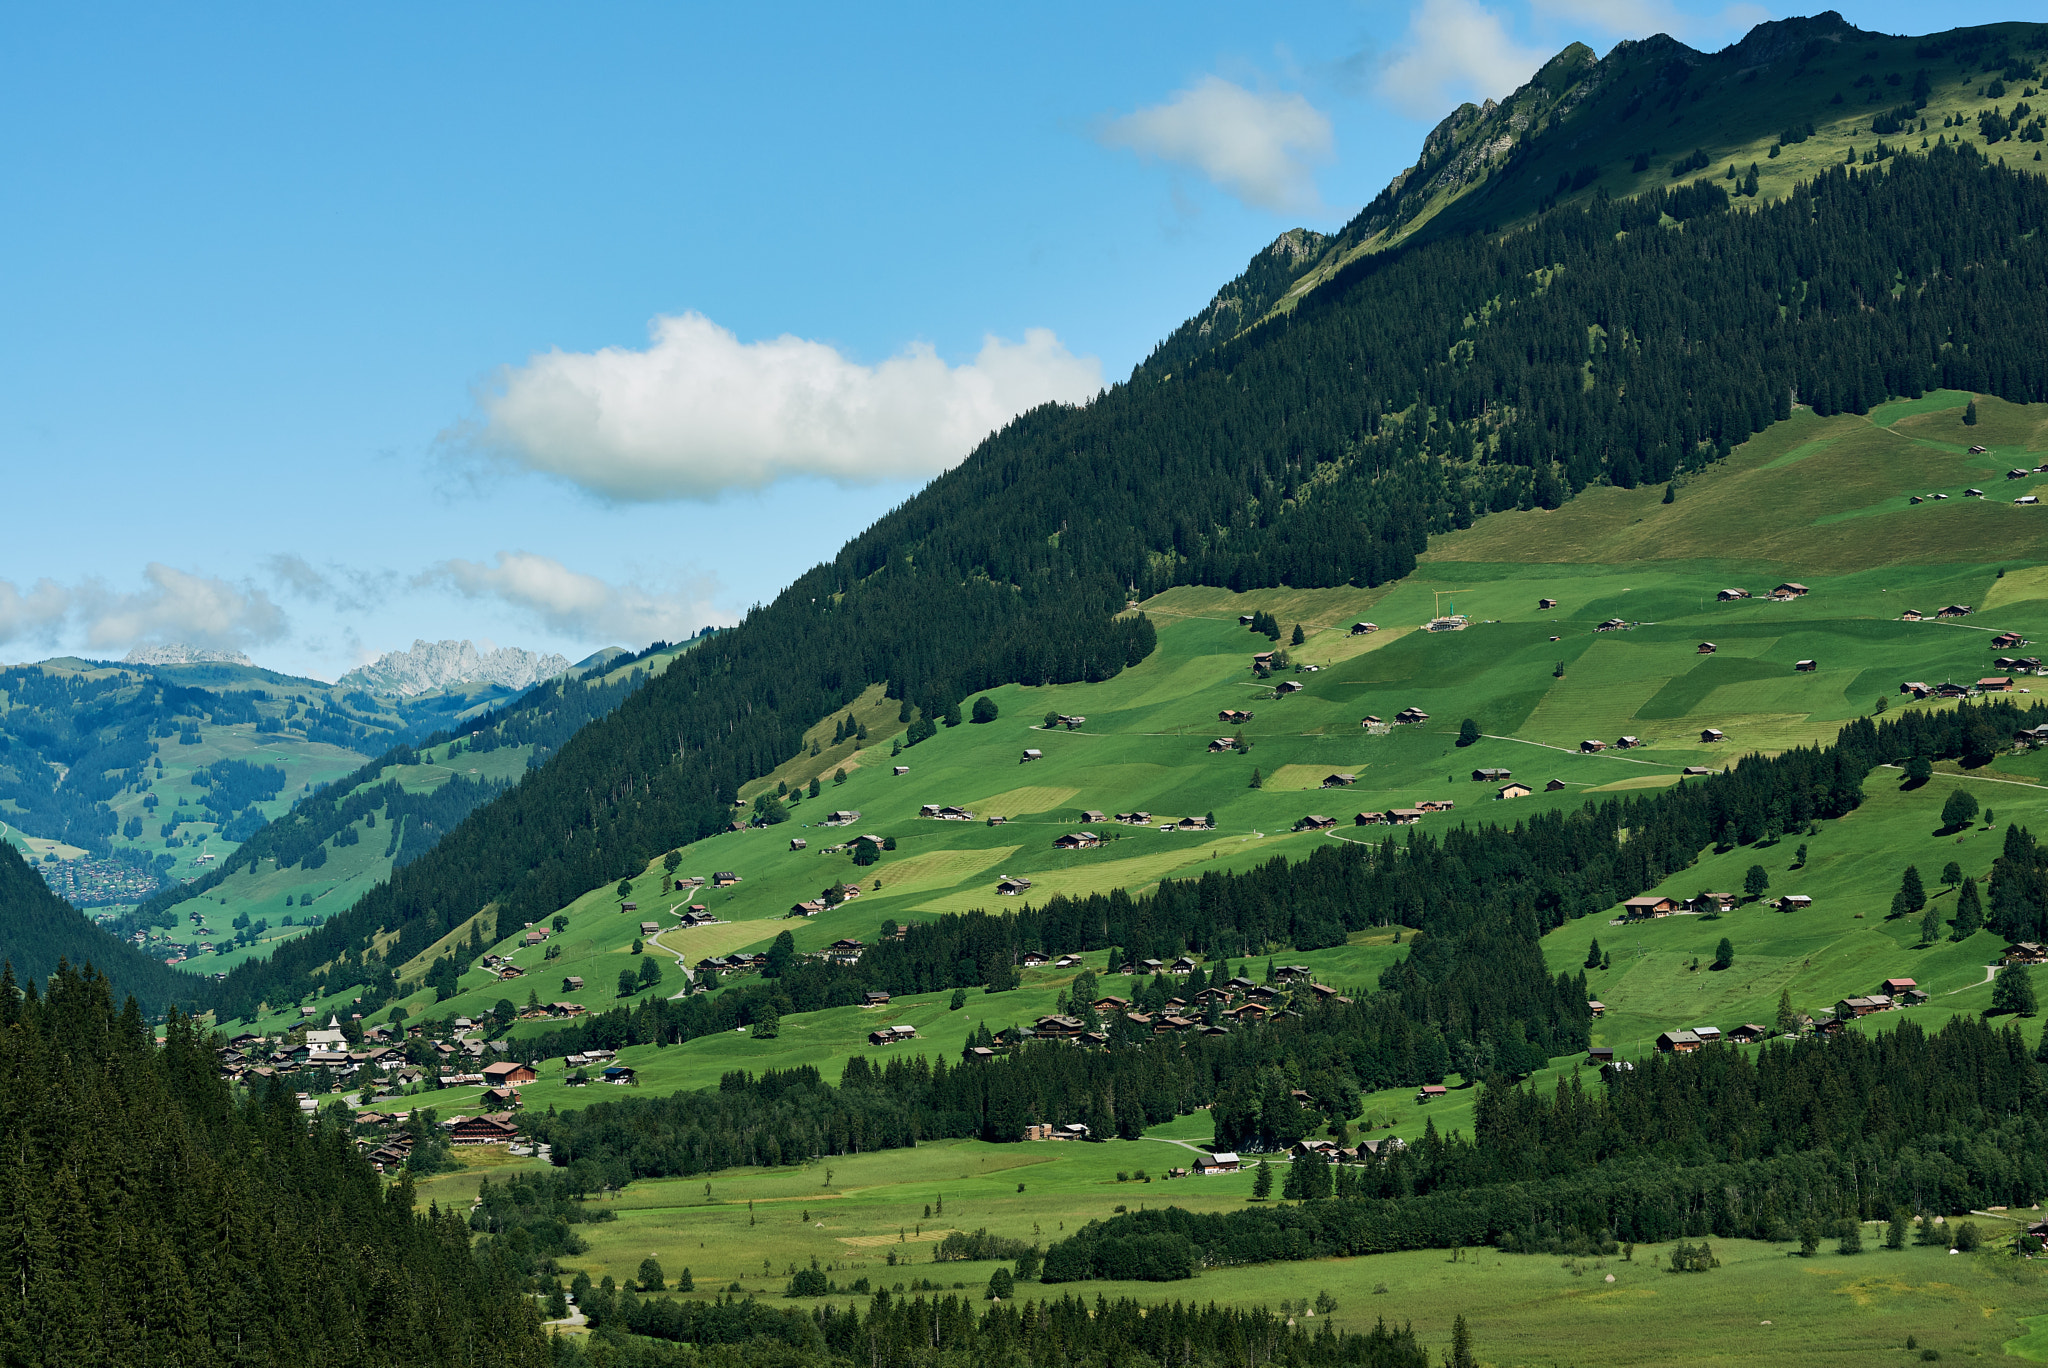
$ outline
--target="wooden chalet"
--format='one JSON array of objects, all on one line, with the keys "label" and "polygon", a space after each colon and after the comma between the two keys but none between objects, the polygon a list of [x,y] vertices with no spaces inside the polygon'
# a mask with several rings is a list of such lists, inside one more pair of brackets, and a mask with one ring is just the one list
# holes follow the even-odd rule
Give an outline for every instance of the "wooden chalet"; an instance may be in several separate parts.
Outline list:
[{"label": "wooden chalet", "polygon": [[1810,895],[1785,895],[1776,900],[1773,905],[1780,911],[1789,912],[1793,911],[1804,910],[1812,906],[1813,900]]},{"label": "wooden chalet", "polygon": [[1425,1084],[1418,1091],[1416,1098],[1417,1103],[1424,1103],[1447,1096],[1449,1088],[1440,1084]]},{"label": "wooden chalet", "polygon": [[1580,753],[1591,754],[1603,752],[1607,747],[1607,742],[1597,739],[1586,739],[1581,742],[1579,747]]},{"label": "wooden chalet", "polygon": [[1685,777],[1703,777],[1708,775],[1712,772],[1708,767],[1698,766],[1687,766],[1682,769],[1681,774]]},{"label": "wooden chalet", "polygon": [[1220,1173],[1237,1172],[1243,1168],[1243,1162],[1237,1152],[1225,1151],[1217,1151],[1211,1154],[1198,1156],[1193,1162],[1192,1166],[1196,1174],[1206,1176]]},{"label": "wooden chalet", "polygon": [[494,1087],[506,1087],[535,1080],[537,1076],[533,1068],[526,1063],[514,1061],[498,1061],[485,1066],[483,1073],[487,1082]]},{"label": "wooden chalet", "polygon": [[1752,596],[1749,590],[1738,588],[1725,588],[1717,592],[1717,600],[1723,602],[1748,599]]},{"label": "wooden chalet", "polygon": [[1816,672],[1818,667],[1815,659],[1804,659],[1795,662],[1795,672]]},{"label": "wooden chalet", "polygon": [[1751,1044],[1766,1038],[1770,1033],[1765,1027],[1751,1023],[1746,1023],[1730,1030],[1727,1034],[1730,1041],[1736,1044]]},{"label": "wooden chalet", "polygon": [[1639,737],[1631,735],[1626,735],[1618,738],[1614,744],[1617,749],[1627,749],[1639,747],[1643,744]]},{"label": "wooden chalet", "polygon": [[506,1143],[518,1138],[517,1128],[506,1115],[499,1114],[458,1119],[450,1129],[450,1143],[454,1145],[468,1145]]},{"label": "wooden chalet", "polygon": [[1717,743],[1726,739],[1725,734],[1721,729],[1713,728],[1704,728],[1700,734],[1701,743]]},{"label": "wooden chalet", "polygon": [[1588,1062],[1598,1065],[1610,1064],[1614,1062],[1615,1054],[1613,1047],[1603,1046],[1593,1046],[1588,1049],[1587,1057]]},{"label": "wooden chalet", "polygon": [[1552,609],[1559,606],[1559,601],[1553,598],[1544,597],[1539,599],[1538,607],[1540,611]]},{"label": "wooden chalet", "polygon": [[1976,687],[1981,692],[2011,692],[2014,686],[2013,678],[2006,676],[1980,678],[1977,682]]},{"label": "wooden chalet", "polygon": [[1689,1053],[1700,1049],[1704,1043],[1694,1031],[1684,1029],[1660,1033],[1656,1038],[1656,1048],[1662,1053]]},{"label": "wooden chalet", "polygon": [[1237,744],[1233,738],[1224,737],[1212,739],[1208,746],[1209,754],[1234,752]]},{"label": "wooden chalet", "polygon": [[1356,783],[1356,775],[1349,773],[1331,773],[1324,777],[1320,786],[1325,789],[1347,787]]},{"label": "wooden chalet", "polygon": [[1080,819],[1083,823],[1091,823],[1100,824],[1108,819],[1103,811],[1090,809],[1082,811]]},{"label": "wooden chalet", "polygon": [[1022,753],[1019,763],[1029,763],[1042,758],[1042,752],[1034,748],[1027,748]]},{"label": "wooden chalet", "polygon": [[1566,781],[1554,778],[1547,781],[1544,787],[1545,792],[1556,792],[1564,790],[1568,787]]},{"label": "wooden chalet", "polygon": [[1397,713],[1395,717],[1396,724],[1407,725],[1419,724],[1428,720],[1429,714],[1418,708],[1411,706]]},{"label": "wooden chalet", "polygon": [[1054,840],[1055,850],[1069,850],[1093,848],[1101,844],[1101,837],[1086,830],[1062,834]]},{"label": "wooden chalet", "polygon": [[1622,904],[1623,916],[1632,919],[1658,918],[1670,915],[1678,910],[1678,903],[1668,896],[1654,895],[1643,895],[1624,900]]},{"label": "wooden chalet", "polygon": [[877,1007],[889,1005],[892,999],[890,993],[880,990],[865,990],[863,994],[862,1007]]},{"label": "wooden chalet", "polygon": [[1335,819],[1319,814],[1309,814],[1299,819],[1292,830],[1298,831],[1309,830],[1318,831],[1334,829],[1337,823]]},{"label": "wooden chalet", "polygon": [[1509,800],[1532,795],[1534,791],[1529,785],[1518,782],[1503,785],[1496,793],[1496,800]]},{"label": "wooden chalet", "polygon": [[1958,618],[1970,615],[1974,610],[1970,605],[1950,604],[1943,607],[1937,611],[1936,618]]},{"label": "wooden chalet", "polygon": [[1787,582],[1777,585],[1772,591],[1772,597],[1783,599],[1802,597],[1810,592],[1808,586],[1794,582]]},{"label": "wooden chalet", "polygon": [[1354,636],[1368,634],[1379,629],[1376,624],[1366,621],[1360,621],[1352,623],[1349,634]]},{"label": "wooden chalet", "polygon": [[2025,643],[2025,639],[2019,634],[2015,632],[2006,632],[1993,637],[1990,643],[1991,649],[1998,650],[2014,648]]},{"label": "wooden chalet", "polygon": [[1889,997],[1896,997],[1917,988],[1916,980],[1909,978],[1887,978],[1880,986],[1879,992]]},{"label": "wooden chalet", "polygon": [[1487,767],[1474,769],[1471,773],[1472,782],[1490,782],[1495,783],[1504,782],[1511,778],[1511,769]]},{"label": "wooden chalet", "polygon": [[1927,615],[1919,609],[1908,609],[1903,611],[1900,616],[1902,621],[1915,622],[1925,621]]},{"label": "wooden chalet", "polygon": [[1701,655],[1708,655],[1717,652],[1717,644],[1706,641],[1701,641],[1696,648],[1696,654]]},{"label": "wooden chalet", "polygon": [[563,984],[563,992],[577,992],[582,990],[584,986],[584,980],[579,976],[571,976],[564,977]]},{"label": "wooden chalet", "polygon": [[1218,712],[1218,721],[1227,724],[1239,724],[1248,722],[1254,719],[1255,713],[1251,711],[1230,709],[1226,709]]},{"label": "wooden chalet", "polygon": [[867,1038],[871,1046],[884,1046],[918,1038],[915,1026],[900,1024],[880,1028],[870,1033]]},{"label": "wooden chalet", "polygon": [[734,871],[716,871],[712,876],[712,887],[721,888],[729,887],[741,881],[740,877]]},{"label": "wooden chalet", "polygon": [[1607,1006],[1598,1000],[1589,1000],[1588,1007],[1591,1016],[1598,1018],[1603,1016]]}]

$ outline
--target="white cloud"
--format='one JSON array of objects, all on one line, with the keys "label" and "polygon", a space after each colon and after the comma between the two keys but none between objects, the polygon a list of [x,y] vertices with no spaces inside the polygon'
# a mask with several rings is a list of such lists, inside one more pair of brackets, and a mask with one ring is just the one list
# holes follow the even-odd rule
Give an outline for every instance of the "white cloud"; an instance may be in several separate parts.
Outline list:
[{"label": "white cloud", "polygon": [[522,551],[498,552],[492,565],[457,558],[443,562],[421,576],[415,583],[448,587],[468,598],[497,600],[526,615],[558,634],[585,641],[638,646],[657,639],[681,640],[706,624],[727,624],[731,619],[710,606],[716,582],[707,575],[664,589],[635,584],[615,585],[569,568],[552,558]]},{"label": "white cloud", "polygon": [[[1516,42],[1502,17],[1472,0],[1425,0],[1411,12],[1407,36],[1382,67],[1379,90],[1385,97],[1415,107],[1416,118],[1432,119],[1447,101],[1503,97],[1527,81],[1552,53]],[[1627,0],[1603,0],[1617,5]]]},{"label": "white cloud", "polygon": [[11,582],[0,580],[0,644],[23,639],[54,641],[61,631],[70,612],[72,592],[46,578],[38,581],[25,592]]},{"label": "white cloud", "polygon": [[1199,170],[1213,182],[1246,204],[1281,212],[1321,207],[1310,166],[1330,158],[1333,143],[1330,120],[1298,93],[1255,93],[1216,75],[1208,75],[1163,103],[1108,121],[1099,132],[1103,143]]},{"label": "white cloud", "polygon": [[67,587],[44,578],[25,593],[9,582],[0,581],[0,642],[23,638],[52,642],[74,633],[95,653],[142,644],[182,643],[202,647],[236,648],[278,640],[287,633],[286,616],[263,590],[150,562],[142,571],[147,586],[135,592],[117,592],[98,579]]},{"label": "white cloud", "polygon": [[710,497],[727,490],[757,488],[784,477],[810,475],[851,483],[934,475],[961,461],[980,440],[1019,413],[1049,400],[1084,402],[1103,386],[1097,359],[1072,356],[1050,330],[1030,329],[1019,344],[990,336],[973,362],[951,367],[921,343],[874,367],[853,362],[829,345],[788,335],[747,344],[698,313],[655,319],[647,349],[606,348],[593,353],[550,352],[500,372],[496,386],[478,396],[483,422],[444,436],[444,447],[561,477],[607,499],[626,501]]}]

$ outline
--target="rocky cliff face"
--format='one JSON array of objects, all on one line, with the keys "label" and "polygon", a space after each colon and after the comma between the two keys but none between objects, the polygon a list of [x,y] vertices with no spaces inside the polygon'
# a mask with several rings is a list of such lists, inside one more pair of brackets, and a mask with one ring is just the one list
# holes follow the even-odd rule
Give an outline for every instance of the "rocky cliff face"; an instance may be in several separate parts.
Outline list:
[{"label": "rocky cliff face", "polygon": [[477,682],[489,682],[516,691],[570,669],[570,662],[558,653],[539,654],[516,647],[505,647],[481,654],[470,640],[430,642],[417,639],[410,650],[388,652],[376,661],[346,674],[337,682],[339,686],[363,688],[373,693],[410,697],[439,689]]}]

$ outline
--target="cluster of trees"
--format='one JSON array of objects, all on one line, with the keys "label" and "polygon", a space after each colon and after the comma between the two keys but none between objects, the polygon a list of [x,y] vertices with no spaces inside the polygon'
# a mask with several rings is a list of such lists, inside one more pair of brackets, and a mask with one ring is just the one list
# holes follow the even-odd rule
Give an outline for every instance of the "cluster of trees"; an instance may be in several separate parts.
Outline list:
[{"label": "cluster of trees", "polygon": [[42,990],[0,970],[0,1130],[9,1140],[0,1185],[0,1222],[8,1232],[7,1294],[0,1298],[0,1353],[18,1362],[436,1365],[476,1358],[520,1368],[542,1368],[550,1361],[545,1336],[511,1269],[471,1253],[469,1232],[455,1212],[417,1212],[409,1179],[388,1185],[358,1153],[344,1123],[325,1120],[309,1129],[291,1092],[279,1086],[237,1102],[220,1078],[212,1040],[175,1013],[158,1048],[133,997],[117,1012],[104,977],[59,967]]},{"label": "cluster of trees", "polygon": [[203,982],[172,969],[91,920],[54,891],[11,843],[0,842],[0,925],[5,927],[5,957],[30,978],[50,976],[67,957],[98,963],[120,991],[157,1006],[176,1004],[191,1006],[204,990]]},{"label": "cluster of trees", "polygon": [[[1430,1358],[1409,1328],[1394,1329],[1381,1321],[1365,1332],[1290,1323],[1288,1315],[1263,1307],[1247,1309],[1179,1302],[1145,1305],[1128,1298],[1089,1301],[1075,1297],[983,1305],[972,1295],[904,1296],[878,1290],[865,1308],[825,1306],[810,1312],[772,1308],[750,1299],[721,1297],[707,1302],[641,1298],[628,1291],[599,1287],[588,1293],[586,1309],[601,1340],[609,1329],[714,1349],[723,1361],[808,1365],[858,1364],[863,1368],[912,1368],[935,1361],[1025,1363],[1037,1368],[1076,1368],[1137,1357],[1160,1363],[1286,1364],[1291,1368],[1428,1368]],[[1448,1364],[1468,1368],[1475,1362],[1461,1316]]]},{"label": "cluster of trees", "polygon": [[[1853,1220],[2032,1203],[2048,1188],[2048,1079],[2017,1031],[1959,1017],[1931,1036],[1910,1022],[1893,1030],[1641,1061],[1631,1070],[1603,1069],[1604,1090],[1590,1092],[1571,1076],[1546,1097],[1532,1088],[1486,1087],[1478,1100],[1473,1137],[1440,1136],[1431,1124],[1421,1141],[1370,1167],[1347,1166],[1290,1179],[1304,1206],[1196,1216],[1177,1210],[1137,1213],[1090,1226],[1045,1252],[1046,1280],[1152,1275],[1106,1272],[1139,1249],[1159,1251],[1159,1269],[1205,1266],[1471,1244],[1587,1253],[1620,1241],[1657,1242],[1708,1235],[1787,1240]],[[1163,1251],[1176,1240],[1186,1247],[1170,1259]]]}]

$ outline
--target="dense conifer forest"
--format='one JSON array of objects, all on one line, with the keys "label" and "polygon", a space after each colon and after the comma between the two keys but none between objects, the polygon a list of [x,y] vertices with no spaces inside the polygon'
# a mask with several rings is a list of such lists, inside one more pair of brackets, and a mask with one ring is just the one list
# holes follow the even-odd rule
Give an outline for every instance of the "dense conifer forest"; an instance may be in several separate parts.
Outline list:
[{"label": "dense conifer forest", "polygon": [[152,1014],[171,1004],[192,1004],[205,990],[205,985],[190,976],[177,972],[103,929],[52,891],[14,846],[0,842],[0,920],[7,928],[7,957],[26,977],[45,978],[67,957],[90,962],[115,983],[115,990],[150,1004]]},{"label": "dense conifer forest", "polygon": [[10,967],[0,978],[0,1134],[8,1138],[0,1193],[6,1294],[0,1297],[0,1354],[15,1363],[440,1365],[462,1361],[542,1366],[549,1353],[531,1302],[518,1295],[510,1271],[471,1255],[468,1229],[459,1213],[415,1210],[409,1180],[389,1186],[357,1152],[345,1125],[307,1125],[292,1094],[281,1088],[238,1100],[230,1096],[208,1039],[179,1015],[158,1047],[132,998],[117,1012],[104,977],[60,967],[39,993],[33,979],[18,987]]}]

